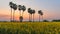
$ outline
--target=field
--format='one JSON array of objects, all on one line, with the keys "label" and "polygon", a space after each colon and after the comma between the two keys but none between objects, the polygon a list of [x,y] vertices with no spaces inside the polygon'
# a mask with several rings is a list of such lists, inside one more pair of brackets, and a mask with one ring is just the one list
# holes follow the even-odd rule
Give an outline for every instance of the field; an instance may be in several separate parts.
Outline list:
[{"label": "field", "polygon": [[29,22],[20,22],[22,23],[18,22],[0,22],[0,34],[60,34],[60,22],[33,22],[35,23]]}]

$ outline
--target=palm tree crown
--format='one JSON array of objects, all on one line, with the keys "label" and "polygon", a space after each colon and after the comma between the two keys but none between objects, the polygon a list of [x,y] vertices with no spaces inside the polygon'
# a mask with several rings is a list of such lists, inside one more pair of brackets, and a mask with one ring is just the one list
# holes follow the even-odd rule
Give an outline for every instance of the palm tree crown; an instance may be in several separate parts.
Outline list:
[{"label": "palm tree crown", "polygon": [[30,8],[28,8],[28,13],[31,14],[32,14],[32,9]]},{"label": "palm tree crown", "polygon": [[13,8],[13,3],[11,2],[9,2],[10,7]]},{"label": "palm tree crown", "polygon": [[32,13],[35,14],[35,10],[32,10]]},{"label": "palm tree crown", "polygon": [[28,8],[28,13],[30,13],[31,9],[32,8]]},{"label": "palm tree crown", "polygon": [[18,5],[18,10],[22,10],[22,6],[20,5]]},{"label": "palm tree crown", "polygon": [[41,15],[41,12],[43,11],[39,10],[38,13],[39,14]]},{"label": "palm tree crown", "polygon": [[22,8],[23,12],[27,9],[26,8],[23,4]]},{"label": "palm tree crown", "polygon": [[16,10],[17,10],[17,5],[15,4],[13,4],[13,9]]}]

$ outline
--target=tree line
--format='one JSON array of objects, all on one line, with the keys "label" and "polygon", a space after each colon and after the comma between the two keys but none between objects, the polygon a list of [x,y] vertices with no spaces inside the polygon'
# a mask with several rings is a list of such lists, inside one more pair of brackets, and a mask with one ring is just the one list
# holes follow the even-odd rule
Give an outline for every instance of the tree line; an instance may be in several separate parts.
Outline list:
[{"label": "tree line", "polygon": [[[10,21],[15,21],[15,12],[18,8],[19,12],[20,15],[19,16],[19,21],[22,22],[23,20],[23,15],[26,9],[26,6],[22,5],[18,5],[12,2],[9,2],[9,5],[11,9],[11,16]],[[34,15],[36,12],[34,9],[30,8],[28,8],[27,11],[29,14],[29,22],[32,22],[32,16],[33,18],[33,23],[34,21]],[[38,10],[39,18],[39,23],[40,21],[40,17],[41,15],[43,19],[43,14],[42,10]],[[12,14],[12,8],[14,10]]]}]

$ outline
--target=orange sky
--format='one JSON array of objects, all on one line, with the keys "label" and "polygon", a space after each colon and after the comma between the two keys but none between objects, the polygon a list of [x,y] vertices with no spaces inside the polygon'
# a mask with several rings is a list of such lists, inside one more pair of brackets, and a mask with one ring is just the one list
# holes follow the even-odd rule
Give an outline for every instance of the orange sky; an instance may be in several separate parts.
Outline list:
[{"label": "orange sky", "polygon": [[[1,10],[0,14],[0,18],[4,18],[4,17],[8,19],[10,18],[10,9],[6,10],[8,9],[1,9],[0,12]],[[46,10],[42,10],[45,11],[43,16],[44,18],[45,19],[46,19],[51,16],[54,16],[52,14],[48,14],[48,10],[44,9]],[[24,20],[28,20],[29,18],[29,12],[28,14],[27,9],[24,13]],[[17,9],[15,12],[15,19],[19,20],[19,11]],[[35,17],[34,16],[35,20],[38,19],[39,15],[37,12],[36,10]]]}]

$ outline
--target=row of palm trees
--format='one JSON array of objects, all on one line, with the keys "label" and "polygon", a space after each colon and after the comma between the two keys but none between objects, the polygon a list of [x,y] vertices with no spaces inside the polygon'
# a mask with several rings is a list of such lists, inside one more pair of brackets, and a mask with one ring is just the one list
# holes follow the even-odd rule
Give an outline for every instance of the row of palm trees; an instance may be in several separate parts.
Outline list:
[{"label": "row of palm trees", "polygon": [[[20,16],[19,18],[21,23],[23,19],[24,10],[25,12],[26,8],[23,4],[23,6],[21,5],[17,5],[12,2],[9,2],[9,5],[11,9],[11,19],[9,20],[14,21],[15,17],[14,19],[15,14],[14,16],[15,12],[15,10],[17,10],[18,9],[20,13],[19,12]],[[33,16],[33,21],[34,23],[34,18],[35,10],[30,8],[28,8],[29,18],[30,23],[32,20],[32,14]],[[43,14],[42,10],[40,10],[38,11],[39,17],[39,22],[40,20],[40,14],[43,18]],[[12,14],[12,8],[14,10]],[[22,11],[21,12],[21,10],[22,10]]]}]

